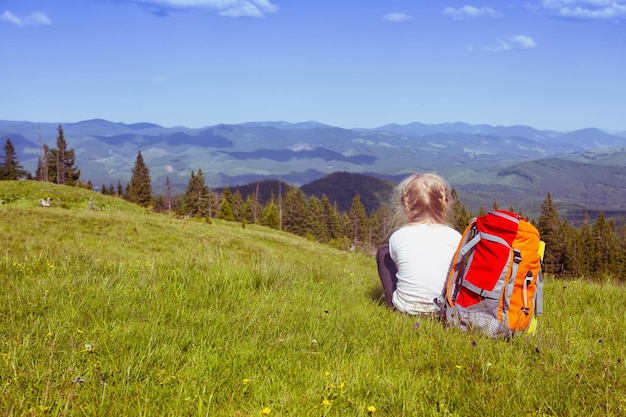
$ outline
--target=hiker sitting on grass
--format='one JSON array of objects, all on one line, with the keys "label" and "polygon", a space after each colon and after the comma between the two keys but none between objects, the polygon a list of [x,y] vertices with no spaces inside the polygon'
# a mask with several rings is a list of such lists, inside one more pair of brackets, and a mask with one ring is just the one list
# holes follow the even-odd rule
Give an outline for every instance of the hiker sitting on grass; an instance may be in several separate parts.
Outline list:
[{"label": "hiker sitting on grass", "polygon": [[447,182],[438,175],[417,173],[407,178],[396,187],[392,204],[395,220],[399,227],[390,237],[389,243],[380,247],[377,253],[378,272],[382,285],[387,306],[409,314],[431,314],[437,311],[433,300],[440,295],[444,286],[452,259],[461,238],[460,233],[447,225],[450,214],[450,194]]}]

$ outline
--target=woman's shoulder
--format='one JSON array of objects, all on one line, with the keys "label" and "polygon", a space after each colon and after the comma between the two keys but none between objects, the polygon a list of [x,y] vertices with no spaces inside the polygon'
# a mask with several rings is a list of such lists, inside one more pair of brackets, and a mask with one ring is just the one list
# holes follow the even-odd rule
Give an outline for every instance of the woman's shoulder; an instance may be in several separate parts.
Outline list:
[{"label": "woman's shoulder", "polygon": [[425,233],[452,236],[460,238],[461,234],[453,228],[445,224],[433,223],[408,223],[397,230],[391,235],[402,235],[418,233]]}]

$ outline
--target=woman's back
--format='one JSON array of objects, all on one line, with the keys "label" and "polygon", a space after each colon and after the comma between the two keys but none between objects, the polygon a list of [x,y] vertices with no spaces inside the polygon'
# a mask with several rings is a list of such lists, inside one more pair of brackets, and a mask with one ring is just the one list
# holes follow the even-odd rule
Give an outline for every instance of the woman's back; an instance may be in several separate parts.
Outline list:
[{"label": "woman's back", "polygon": [[391,237],[389,243],[389,250],[391,258],[396,264],[398,271],[396,275],[397,279],[396,290],[393,295],[393,304],[400,311],[411,314],[434,312],[436,308],[432,300],[441,294],[448,272],[451,261],[461,236],[459,232],[445,225],[439,224],[409,224],[397,230]]}]

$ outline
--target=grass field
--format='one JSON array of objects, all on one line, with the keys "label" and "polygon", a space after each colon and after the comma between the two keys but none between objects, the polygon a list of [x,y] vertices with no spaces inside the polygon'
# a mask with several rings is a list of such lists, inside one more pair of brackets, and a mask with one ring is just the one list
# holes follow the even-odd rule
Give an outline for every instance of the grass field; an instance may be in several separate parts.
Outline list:
[{"label": "grass field", "polygon": [[[75,188],[32,182],[0,182],[0,416],[507,416],[626,416],[626,293],[622,285],[546,279],[544,311],[536,334],[503,342],[449,328],[430,319],[412,317],[389,311],[378,302],[380,291],[374,260],[364,254],[343,252],[295,236],[256,226],[225,222],[182,220],[155,214],[118,199]],[[38,200],[51,196],[52,207],[38,207]],[[88,210],[91,196],[97,210]]]}]

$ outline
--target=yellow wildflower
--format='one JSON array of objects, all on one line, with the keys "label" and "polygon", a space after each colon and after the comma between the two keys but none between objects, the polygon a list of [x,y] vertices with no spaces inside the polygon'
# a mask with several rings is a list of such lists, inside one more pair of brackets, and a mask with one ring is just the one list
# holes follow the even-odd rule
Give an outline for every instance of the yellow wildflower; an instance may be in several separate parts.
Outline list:
[{"label": "yellow wildflower", "polygon": [[269,415],[271,411],[272,410],[268,407],[267,407],[263,409],[258,413],[264,415]]},{"label": "yellow wildflower", "polygon": [[331,401],[327,399],[325,399],[322,401],[322,405],[328,407],[331,405]]},{"label": "yellow wildflower", "polygon": [[372,405],[368,406],[367,409],[368,413],[372,414],[373,413],[376,411],[376,408]]}]

